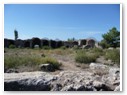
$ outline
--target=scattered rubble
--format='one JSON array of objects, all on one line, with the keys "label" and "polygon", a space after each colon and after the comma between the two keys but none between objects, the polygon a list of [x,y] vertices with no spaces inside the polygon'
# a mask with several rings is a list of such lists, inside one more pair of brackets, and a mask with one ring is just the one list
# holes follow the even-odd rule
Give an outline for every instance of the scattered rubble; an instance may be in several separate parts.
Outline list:
[{"label": "scattered rubble", "polygon": [[[4,73],[4,90],[7,91],[120,91],[120,72],[119,68],[114,68],[103,65],[92,63],[90,65],[90,69],[94,70],[92,71],[62,71],[59,73],[55,75],[48,72],[43,72],[39,71],[33,72],[13,73]],[[97,69],[102,70],[102,68],[105,69],[109,68],[108,69],[109,71],[106,70],[106,73],[103,75],[95,74],[93,71]]]}]

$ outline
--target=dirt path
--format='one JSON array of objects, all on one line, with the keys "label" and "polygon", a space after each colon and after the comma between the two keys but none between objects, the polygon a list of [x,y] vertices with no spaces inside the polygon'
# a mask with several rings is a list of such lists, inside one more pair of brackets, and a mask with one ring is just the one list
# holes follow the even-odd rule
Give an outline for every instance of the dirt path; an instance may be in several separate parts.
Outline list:
[{"label": "dirt path", "polygon": [[75,64],[77,64],[72,56],[68,55],[67,56],[63,55],[53,55],[53,57],[57,59],[61,64],[62,62],[61,70],[68,71],[81,71],[83,69],[79,67]]},{"label": "dirt path", "polygon": [[72,60],[72,62],[70,61],[66,62],[62,60],[57,60],[62,63],[61,69],[64,70],[79,71],[81,71],[81,68],[77,67],[76,64],[76,62],[75,64]]},{"label": "dirt path", "polygon": [[97,61],[95,62],[104,64],[109,65],[113,65],[113,64],[111,60],[107,60],[103,57],[105,56],[101,56],[95,60]]}]

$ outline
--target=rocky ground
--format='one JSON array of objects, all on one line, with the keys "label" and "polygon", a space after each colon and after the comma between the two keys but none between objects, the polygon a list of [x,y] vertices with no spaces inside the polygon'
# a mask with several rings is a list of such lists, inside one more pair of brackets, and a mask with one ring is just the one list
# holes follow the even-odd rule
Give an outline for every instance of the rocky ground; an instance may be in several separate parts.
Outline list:
[{"label": "rocky ground", "polygon": [[7,91],[120,91],[120,72],[119,68],[96,63],[91,63],[88,68],[89,69],[80,70],[82,69],[67,70],[63,70],[56,73],[55,72],[53,73],[40,71],[32,72],[13,73],[5,73],[4,76],[4,90]]},{"label": "rocky ground", "polygon": [[[48,56],[55,58],[59,62],[63,64],[60,67],[60,69],[53,72],[45,71],[44,70],[40,71],[37,69],[35,69],[39,67],[35,67],[21,66],[20,67],[15,69],[13,68],[8,69],[6,70],[5,68],[4,79],[4,90],[7,91],[120,91],[120,69],[116,64],[116,66],[110,61],[112,60],[104,60],[106,59],[102,56],[101,55],[98,59],[97,57],[96,63],[84,64],[80,64],[75,62],[74,57],[74,53],[71,53],[67,52],[67,54],[63,52],[53,53],[52,54],[53,50]],[[11,50],[8,54],[14,53],[14,50],[12,53]],[[22,51],[21,51],[20,53],[27,53]],[[43,64],[46,66],[48,66],[48,64]],[[47,50],[45,54],[48,54]],[[38,51],[39,53],[37,54],[40,54],[40,51]]]}]

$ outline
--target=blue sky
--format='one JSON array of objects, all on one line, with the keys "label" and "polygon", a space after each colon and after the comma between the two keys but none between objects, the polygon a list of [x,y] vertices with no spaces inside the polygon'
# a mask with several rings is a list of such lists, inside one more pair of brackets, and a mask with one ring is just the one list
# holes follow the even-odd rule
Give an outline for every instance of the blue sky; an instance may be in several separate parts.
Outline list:
[{"label": "blue sky", "polygon": [[93,38],[97,40],[98,41],[102,40],[102,34],[107,33],[112,27],[116,27],[119,31],[120,29],[120,5],[118,4],[5,4],[4,7],[4,38],[14,39],[14,29],[18,30],[19,39],[26,39],[34,37],[44,38],[53,39],[67,40],[69,38],[81,39],[88,38]]}]

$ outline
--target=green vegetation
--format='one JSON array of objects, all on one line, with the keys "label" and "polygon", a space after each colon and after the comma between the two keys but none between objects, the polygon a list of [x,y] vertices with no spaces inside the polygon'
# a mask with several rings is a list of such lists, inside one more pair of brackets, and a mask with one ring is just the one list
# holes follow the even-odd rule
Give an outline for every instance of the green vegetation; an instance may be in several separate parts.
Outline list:
[{"label": "green vegetation", "polygon": [[41,48],[47,50],[51,49],[49,46],[44,46]]},{"label": "green vegetation", "polygon": [[17,40],[18,36],[18,32],[19,31],[15,30],[14,31],[15,40]]},{"label": "green vegetation", "polygon": [[64,46],[59,47],[64,50],[67,49],[67,48],[68,47]]},{"label": "green vegetation", "polygon": [[16,50],[12,49],[6,49],[7,52],[4,57],[4,67],[7,68],[16,68],[20,66],[26,66],[30,67],[39,66],[40,64],[44,64],[48,63],[53,65],[54,67],[54,69],[58,69],[60,67],[61,63],[59,63],[56,59],[49,56],[42,57],[41,54],[42,56],[43,51],[34,49],[14,49]]},{"label": "green vegetation", "polygon": [[95,62],[96,58],[93,54],[82,53],[78,53],[75,58],[76,62],[82,63],[86,63]]},{"label": "green vegetation", "polygon": [[[16,68],[24,66],[32,68],[39,67],[40,64],[53,64],[51,65],[55,68],[53,69],[60,69],[58,68],[62,65],[54,58],[56,58],[61,61],[62,59],[62,62],[67,60],[64,58],[67,57],[70,62],[71,59],[72,63],[74,60],[79,63],[85,63],[81,65],[83,65],[87,64],[87,65],[92,62],[96,62],[96,59],[100,57],[101,58],[102,58],[102,62],[104,60],[105,62],[104,58],[109,61],[109,59],[115,64],[120,64],[120,51],[119,49],[115,49],[113,48],[120,47],[120,32],[114,27],[107,33],[102,35],[103,39],[99,44],[100,45],[105,49],[98,48],[82,49],[77,45],[76,45],[72,48],[68,48],[65,46],[63,46],[59,48],[52,48],[48,46],[44,46],[41,48],[39,48],[39,45],[35,45],[34,48],[35,49],[27,48],[16,48],[16,46],[12,44],[8,47],[10,48],[5,48],[4,53],[4,67],[7,69],[12,68]],[[14,30],[15,40],[17,40],[18,36],[18,31],[16,30]],[[74,38],[69,38],[68,40],[69,42],[73,42],[77,40]],[[104,48],[114,47],[111,49],[106,49]],[[101,57],[105,57],[103,58]],[[70,63],[71,65],[71,62]]]},{"label": "green vegetation", "polygon": [[59,48],[57,49],[56,49],[48,51],[49,55],[51,54],[60,55],[64,55],[62,56],[66,55],[65,56],[70,54],[74,54],[74,51],[71,49],[63,49]]},{"label": "green vegetation", "polygon": [[103,47],[101,48],[109,48],[110,45],[108,44],[107,43],[105,40],[103,40],[98,44],[101,46]]},{"label": "green vegetation", "polygon": [[91,51],[90,52],[94,53],[98,53],[102,54],[103,50],[104,49],[98,48],[93,48],[89,50]]},{"label": "green vegetation", "polygon": [[13,49],[17,47],[16,46],[12,44],[8,46],[10,47],[9,48]]},{"label": "green vegetation", "polygon": [[[120,61],[120,53],[119,49],[102,49],[98,48],[82,49],[69,49],[71,48],[63,49],[60,48],[56,49],[51,49],[47,50],[43,49],[33,49],[21,48],[23,49],[18,48],[12,49],[14,48],[5,48],[4,52],[5,50],[6,52],[4,54],[4,67],[8,69],[11,68],[19,68],[23,66],[31,68],[34,68],[31,70],[39,70],[39,65],[42,64],[46,64],[48,63],[53,65],[55,69],[60,69],[58,68],[62,65],[56,60],[58,59],[67,61],[63,58],[68,57],[69,57],[68,60],[74,61],[78,63],[82,63],[82,65],[88,64],[92,62],[96,62],[96,59],[100,57],[101,56],[105,57],[106,60],[110,60],[109,59],[114,63],[119,65]],[[71,62],[70,63],[71,65]]]},{"label": "green vegetation", "polygon": [[72,48],[75,50],[81,49],[76,45]]},{"label": "green vegetation", "polygon": [[76,40],[73,36],[73,38],[68,38],[68,41],[71,42],[75,41]]},{"label": "green vegetation", "polygon": [[60,65],[61,67],[61,63],[60,63],[55,59],[50,57],[46,57],[41,59],[41,63],[48,63],[53,65],[54,69],[59,69]]},{"label": "green vegetation", "polygon": [[75,57],[75,61],[79,63],[83,63],[88,64],[86,63],[96,62],[96,59],[101,56],[104,56],[106,60],[110,59],[114,64],[120,64],[120,51],[117,49],[107,50],[109,49],[105,50],[97,48],[92,48],[94,49],[81,50],[77,50]]},{"label": "green vegetation", "polygon": [[120,64],[120,51],[116,49],[112,50],[106,50],[105,53],[105,57],[108,61],[108,59],[113,60],[111,61],[115,64]]},{"label": "green vegetation", "polygon": [[102,35],[103,39],[100,43],[100,45],[104,48],[112,47],[117,48],[115,47],[120,47],[120,33],[114,26],[111,30],[110,29],[108,33],[107,31],[107,33]]},{"label": "green vegetation", "polygon": [[94,48],[93,49],[85,50],[78,50],[75,57],[75,61],[79,63],[86,63],[87,64],[88,63],[95,62],[98,57],[103,54],[102,49]]}]

